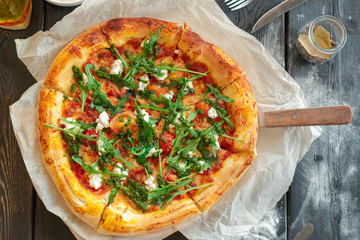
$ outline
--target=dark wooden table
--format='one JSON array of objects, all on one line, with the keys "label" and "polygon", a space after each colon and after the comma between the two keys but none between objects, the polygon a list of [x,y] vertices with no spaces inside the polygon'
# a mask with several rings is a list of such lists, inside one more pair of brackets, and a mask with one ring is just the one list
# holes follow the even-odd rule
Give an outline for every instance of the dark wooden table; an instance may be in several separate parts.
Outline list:
[{"label": "dark wooden table", "polygon": [[[321,137],[314,142],[308,152],[298,165],[292,185],[271,213],[276,221],[276,233],[279,239],[292,239],[305,223],[312,223],[315,229],[309,239],[360,239],[360,129],[359,125],[360,87],[360,0],[310,0],[309,1],[272,22],[254,34],[298,83],[304,92],[309,106],[321,106],[347,104],[354,109],[354,120],[352,124],[344,126],[325,126]],[[17,57],[14,42],[15,38],[26,38],[40,30],[47,30],[64,16],[74,10],[76,7],[58,7],[41,0],[33,0],[33,11],[30,25],[26,30],[18,31],[0,30],[0,121],[1,125],[0,138],[0,239],[62,239],[75,239],[64,223],[56,216],[48,212],[36,194],[26,170],[13,131],[9,115],[9,106],[19,99],[22,93],[36,82],[23,64]],[[345,23],[348,33],[347,44],[335,59],[322,65],[311,64],[302,59],[296,49],[295,44],[298,29],[309,21],[323,14],[336,16]],[[244,9],[231,12],[221,0],[217,1],[221,8],[236,25],[248,32],[259,17],[274,6],[282,0],[256,0]],[[185,239],[180,233],[175,233],[167,239]]]}]

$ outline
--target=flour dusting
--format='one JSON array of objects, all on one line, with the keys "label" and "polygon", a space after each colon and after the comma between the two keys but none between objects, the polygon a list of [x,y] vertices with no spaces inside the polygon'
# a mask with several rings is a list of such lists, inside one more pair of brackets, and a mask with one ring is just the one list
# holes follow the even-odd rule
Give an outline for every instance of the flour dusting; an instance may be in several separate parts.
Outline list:
[{"label": "flour dusting", "polygon": [[282,220],[282,216],[281,216],[278,211],[276,207],[264,215],[264,216],[256,225],[251,228],[248,234],[241,237],[242,240],[264,240],[275,239],[279,237],[278,235],[279,225],[280,221]]}]

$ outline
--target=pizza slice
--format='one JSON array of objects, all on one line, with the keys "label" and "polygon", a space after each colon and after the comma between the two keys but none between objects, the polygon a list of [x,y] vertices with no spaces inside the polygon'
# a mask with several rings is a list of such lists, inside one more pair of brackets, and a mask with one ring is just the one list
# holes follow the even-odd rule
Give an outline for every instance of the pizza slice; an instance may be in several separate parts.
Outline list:
[{"label": "pizza slice", "polygon": [[[101,179],[96,175],[92,175],[82,169],[81,165],[74,161],[70,161],[71,156],[79,156],[80,152],[87,153],[87,164],[93,161],[94,155],[86,146],[75,142],[76,137],[72,132],[81,130],[80,123],[85,126],[87,124],[80,120],[76,126],[71,118],[63,118],[68,107],[72,103],[65,103],[69,100],[64,100],[64,96],[60,91],[43,89],[40,91],[38,116],[40,142],[44,163],[51,177],[72,211],[92,227],[96,227],[101,217],[103,210],[107,203],[110,189],[101,183]],[[61,128],[69,130],[62,133]],[[67,144],[74,141],[74,145]],[[90,139],[92,134],[88,134]]]}]

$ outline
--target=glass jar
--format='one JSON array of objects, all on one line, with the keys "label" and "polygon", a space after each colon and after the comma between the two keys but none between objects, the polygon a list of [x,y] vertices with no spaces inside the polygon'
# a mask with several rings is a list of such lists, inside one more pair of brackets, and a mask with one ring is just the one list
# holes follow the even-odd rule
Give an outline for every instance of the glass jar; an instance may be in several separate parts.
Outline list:
[{"label": "glass jar", "polygon": [[0,0],[0,28],[10,29],[14,29],[18,30],[27,28],[29,24],[31,16],[32,8],[32,4],[31,0]]},{"label": "glass jar", "polygon": [[319,17],[312,21],[311,21],[299,30],[298,35],[297,41],[296,45],[299,52],[303,58],[312,63],[323,63],[331,59],[342,49],[346,42],[347,38],[346,28],[341,21],[334,17],[328,15],[324,15]]}]

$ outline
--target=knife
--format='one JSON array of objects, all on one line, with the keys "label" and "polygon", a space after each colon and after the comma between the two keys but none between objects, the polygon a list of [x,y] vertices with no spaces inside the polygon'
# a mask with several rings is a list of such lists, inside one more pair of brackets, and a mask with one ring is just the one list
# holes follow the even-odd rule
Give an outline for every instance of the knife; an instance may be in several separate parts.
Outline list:
[{"label": "knife", "polygon": [[253,33],[262,27],[267,24],[274,19],[282,15],[286,12],[307,1],[308,0],[288,0],[281,3],[275,7],[270,10],[261,17],[255,24],[252,30],[252,34]]}]

